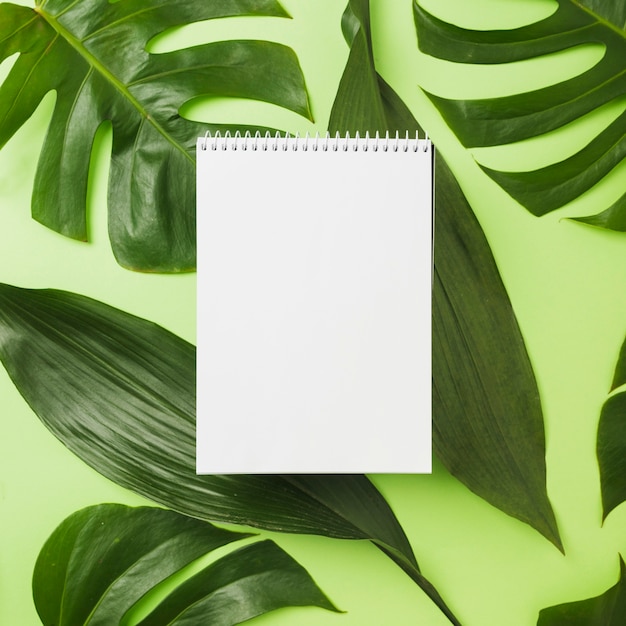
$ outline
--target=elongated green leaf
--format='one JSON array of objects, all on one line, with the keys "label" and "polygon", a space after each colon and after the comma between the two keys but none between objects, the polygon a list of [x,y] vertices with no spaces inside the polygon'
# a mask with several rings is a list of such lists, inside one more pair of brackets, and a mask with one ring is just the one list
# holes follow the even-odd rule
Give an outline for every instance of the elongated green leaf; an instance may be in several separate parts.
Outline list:
[{"label": "elongated green leaf", "polygon": [[[40,552],[33,575],[33,598],[42,623],[47,626],[119,626],[131,610],[154,588],[193,561],[217,548],[249,536],[243,533],[234,533],[170,511],[146,507],[134,508],[111,504],[90,507],[74,513],[55,530]],[[142,624],[189,624],[210,623],[216,626],[229,626],[282,607],[312,605],[336,610],[304,570],[273,542],[265,541],[235,551],[202,570],[173,591]],[[199,611],[205,616],[200,620]]]},{"label": "elongated green leaf", "polygon": [[590,599],[560,605],[542,610],[536,626],[622,626],[626,621],[626,583],[625,579],[626,569],[624,562],[620,558],[620,579],[617,584],[601,595]]},{"label": "elongated green leaf", "polygon": [[[423,132],[409,109],[395,92],[376,72],[373,54],[370,27],[369,0],[350,0],[341,20],[345,38],[350,48],[350,54],[334,102],[329,121],[329,132],[343,134],[347,132],[373,135],[396,131]],[[433,601],[453,624],[459,626],[460,623],[433,585],[423,575],[417,565],[407,562],[404,555],[379,543],[379,547],[403,569]]]},{"label": "elongated green leaf", "polygon": [[[420,49],[427,53],[443,59],[464,63],[496,64],[535,58],[584,44],[603,44],[606,48],[604,56],[594,67],[575,77],[545,88],[505,97],[470,100],[451,100],[428,94],[465,146],[491,146],[518,141],[546,133],[571,122],[626,93],[626,75],[623,71],[626,46],[624,3],[610,0],[557,0],[557,10],[550,16],[534,24],[511,30],[479,31],[464,29],[444,22],[429,14],[414,0],[414,9]],[[482,168],[533,214],[542,215],[560,207],[588,190],[610,172],[626,156],[626,112],[577,153],[562,162],[528,172],[505,172]],[[624,210],[621,206],[613,208],[612,219],[597,219],[594,224],[610,228],[616,223],[615,212]]]},{"label": "elongated green leaf", "polygon": [[626,500],[626,390],[622,388],[626,383],[626,342],[624,342],[620,352],[611,388],[615,393],[608,398],[602,409],[598,428],[597,447],[597,455],[599,464],[604,518],[620,504]]},{"label": "elongated green leaf", "polygon": [[[535,380],[515,317],[486,240],[461,191],[443,160],[437,154],[435,177],[436,236],[435,261],[436,275],[433,297],[433,450],[450,472],[479,495],[508,513],[532,525],[562,549],[554,515],[547,497],[545,481],[545,446],[542,414]],[[401,99],[394,93],[394,109],[387,109],[380,85],[371,78],[377,74],[369,45],[369,8],[367,0],[351,0],[344,16],[346,38],[352,49],[331,114],[330,132],[414,132],[420,126]],[[417,581],[454,624],[456,618],[426,579]],[[458,296],[453,305],[441,297],[443,287]],[[464,329],[459,327],[457,316],[471,320]],[[365,77],[364,63],[369,63],[370,80]],[[455,262],[469,266],[454,272]],[[458,363],[447,361],[453,351]],[[525,439],[520,447],[518,437]],[[477,379],[482,384],[474,388]]]},{"label": "elongated green leaf", "polygon": [[449,470],[473,491],[505,512],[531,525],[562,550],[556,522],[546,491],[545,438],[539,393],[519,326],[486,239],[467,201],[443,159],[437,158],[435,174],[435,270],[433,292],[433,446],[435,454]]},{"label": "elongated green leaf", "polygon": [[89,155],[97,128],[106,119],[113,123],[113,142],[109,194],[109,229],[112,246],[120,265],[146,271],[174,272],[195,269],[195,140],[204,131],[229,127],[193,123],[181,117],[178,110],[186,102],[200,95],[252,98],[280,105],[310,118],[310,112],[301,71],[294,52],[282,45],[261,41],[235,41],[217,42],[163,54],[149,54],[144,48],[150,39],[171,27],[202,20],[243,15],[288,16],[276,0],[122,0],[112,3],[107,0],[42,0],[35,10],[7,3],[0,5],[0,60],[21,53],[0,90],[0,148],[21,127],[47,92],[55,90],[58,98],[38,167],[33,195],[33,217],[63,235],[84,240],[87,236],[85,208]]},{"label": "elongated green leaf", "polygon": [[[436,153],[435,180],[435,280],[433,290],[433,451],[450,472],[476,493],[505,512],[533,526],[562,549],[555,518],[546,493],[545,445],[542,413],[536,382],[516,319],[487,242],[461,190],[443,159]],[[363,59],[355,60],[350,56],[342,82],[355,90],[354,95],[347,87],[338,93],[331,119],[349,119],[353,101],[359,102],[363,112],[355,116],[356,122],[346,128],[331,127],[331,131],[412,131],[418,126],[415,120],[407,127],[394,126],[399,118],[382,115],[381,99],[366,81],[357,79],[363,72]],[[349,6],[353,15],[368,15],[367,2],[352,1]],[[386,125],[375,128],[357,125],[383,118]],[[360,19],[364,30],[368,22]]]},{"label": "elongated green leaf", "polygon": [[383,134],[388,131],[398,131],[423,134],[421,128],[408,108],[401,99],[375,70],[370,27],[369,0],[350,0],[342,18],[342,29],[350,50],[348,61],[340,82],[331,113],[328,126],[330,133],[359,132],[362,136],[367,132],[374,136],[377,132]]},{"label": "elongated green leaf", "polygon": [[154,324],[79,295],[50,290],[27,290],[0,284],[0,357],[13,381],[33,410],[58,439],[93,468],[117,483],[176,510],[202,519],[252,525],[282,532],[308,533],[348,539],[369,539],[393,553],[406,569],[418,570],[408,540],[385,500],[368,479],[361,475],[283,476],[246,475],[210,476],[195,474],[195,347]]}]

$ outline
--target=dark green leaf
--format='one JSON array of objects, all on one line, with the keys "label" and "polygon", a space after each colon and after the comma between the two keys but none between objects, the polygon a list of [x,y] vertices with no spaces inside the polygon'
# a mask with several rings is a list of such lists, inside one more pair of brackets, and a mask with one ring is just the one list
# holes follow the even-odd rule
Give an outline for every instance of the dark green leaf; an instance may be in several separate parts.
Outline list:
[{"label": "dark green leaf", "polygon": [[581,222],[591,225],[605,228],[621,232],[626,232],[626,192],[607,209],[596,215],[570,219]]},{"label": "dark green leaf", "polygon": [[620,504],[626,500],[626,391],[619,388],[626,384],[626,341],[620,351],[611,389],[616,392],[608,398],[602,409],[598,428],[597,447],[597,453],[600,471],[601,487],[604,518]]},{"label": "dark green leaf", "polygon": [[272,541],[264,541],[240,549],[216,562],[187,581],[165,599],[150,615],[140,622],[138,626],[161,626],[165,624],[180,626],[196,626],[201,623],[213,626],[231,626],[276,609],[289,606],[316,606],[334,611],[338,611],[316,585],[306,571]]},{"label": "dark green leaf", "polygon": [[[344,13],[342,23],[344,35],[351,48],[349,56],[332,109],[329,122],[329,132],[343,134],[347,132],[374,135],[378,133],[383,135],[387,132],[423,132],[409,109],[395,92],[376,72],[372,49],[369,12],[369,0],[350,0]],[[407,561],[403,553],[377,542],[377,545],[409,575],[443,612],[452,624],[459,625],[458,621],[434,587],[422,574],[415,563]],[[328,493],[328,497],[333,498],[337,505],[342,506],[339,494]]]},{"label": "dark green leaf", "polygon": [[195,474],[195,347],[154,324],[79,295],[50,290],[27,290],[0,284],[0,358],[20,392],[46,426],[74,453],[109,479],[176,510],[202,519],[252,525],[278,531],[316,534],[339,538],[368,539],[394,553],[406,568],[418,570],[408,540],[385,500],[368,479],[362,475],[278,476],[256,475],[208,476]]},{"label": "dark green leaf", "polygon": [[[119,626],[131,610],[158,585],[200,557],[222,546],[250,535],[225,530],[170,511],[146,507],[134,508],[111,504],[88,507],[71,515],[53,533],[40,552],[33,575],[33,598],[42,623],[47,626]],[[311,579],[305,570],[272,542],[266,541],[243,548],[220,559],[189,579],[169,595],[145,623],[199,624],[188,619],[200,609],[213,618],[207,622],[215,626],[229,626],[281,607],[313,605],[336,610]],[[169,621],[153,621],[152,615],[161,617],[175,609]]]},{"label": "dark green leaf", "polygon": [[625,578],[626,568],[624,562],[620,559],[620,579],[617,584],[602,595],[589,599],[556,606],[541,611],[538,619],[537,626],[622,626],[626,621],[626,585]]},{"label": "dark green leaf", "polygon": [[372,135],[389,131],[409,132],[414,135],[418,130],[423,134],[419,125],[408,108],[395,92],[377,73],[374,64],[370,27],[369,0],[350,0],[343,16],[342,25],[345,38],[350,47],[349,57],[337,91],[328,126],[330,133],[360,132],[361,136],[368,132]]},{"label": "dark green leaf", "polygon": [[64,625],[93,624],[119,624],[127,611],[153,587],[201,556],[217,548],[251,535],[227,531],[173,512],[148,507],[134,508],[111,504],[86,508],[71,515],[53,533],[40,552],[33,575],[33,593],[37,610],[44,624]]},{"label": "dark green leaf", "polygon": [[114,252],[121,265],[138,270],[173,272],[195,269],[195,144],[197,136],[218,126],[190,122],[179,115],[182,104],[200,95],[252,98],[273,103],[310,117],[303,76],[293,51],[279,44],[260,41],[235,41],[217,42],[163,54],[149,54],[144,48],[150,39],[172,27],[196,21],[240,15],[287,16],[277,0],[124,0],[112,3],[107,0],[43,0],[35,10],[6,3],[0,5],[0,61],[16,53],[21,53],[0,89],[0,147],[4,145],[32,113],[46,92],[57,91],[56,105],[37,170],[33,198],[33,217],[66,236],[84,240],[87,236],[85,203],[90,150],[98,127],[104,120],[112,121],[113,141],[109,194],[109,232]]},{"label": "dark green leaf", "polygon": [[[425,52],[443,59],[464,63],[498,64],[539,57],[585,44],[603,44],[606,48],[604,56],[595,66],[575,77],[541,89],[505,97],[470,100],[451,100],[428,94],[465,146],[490,146],[509,143],[537,136],[559,128],[626,94],[626,75],[623,70],[626,51],[626,34],[624,30],[624,5],[607,0],[557,0],[558,8],[552,15],[536,23],[512,30],[478,31],[464,29],[444,22],[430,15],[414,0],[414,9],[420,48]],[[626,156],[626,112],[575,155],[559,163],[529,172],[503,172],[485,168],[486,172],[516,199],[535,215],[543,215],[579,196],[605,177]],[[599,219],[595,224],[611,228],[625,219],[613,216],[611,220]],[[613,213],[622,208],[613,206]]]},{"label": "dark green leaf", "polygon": [[[449,471],[476,493],[507,513],[529,523],[562,549],[554,515],[546,493],[545,445],[542,414],[536,382],[514,312],[483,233],[452,174],[441,157],[436,155],[435,188],[436,223],[435,280],[433,291],[433,450]],[[357,60],[350,56],[331,118],[349,120],[353,101],[359,101],[361,111],[354,123],[346,128],[331,127],[331,131],[414,131],[418,124],[412,116],[405,127],[393,125],[399,118],[381,114],[380,95],[364,87],[368,82],[357,79],[364,71],[362,64],[373,61],[371,56]],[[347,15],[368,15],[367,2],[352,0]],[[365,124],[382,117],[385,125],[374,127]],[[348,32],[358,31],[354,25]],[[347,85],[356,91],[353,96]],[[362,19],[363,30],[368,23]]]},{"label": "dark green leaf", "polygon": [[[546,493],[545,445],[542,414],[535,380],[517,322],[485,237],[459,187],[443,160],[437,156],[435,178],[436,235],[433,307],[433,451],[454,475],[476,493],[509,514],[529,523],[562,549],[555,518]],[[344,32],[349,43],[354,42],[331,115],[330,132],[413,132],[420,127],[408,109],[388,85],[381,91],[373,87],[374,63],[369,42],[367,0],[351,0],[344,18]],[[455,619],[434,589],[427,589],[428,581],[422,579],[418,583],[455,624]],[[380,104],[391,100],[383,93],[392,93],[395,105],[392,110]],[[366,81],[364,63],[369,63],[370,79]]]},{"label": "dark green leaf", "polygon": [[556,522],[546,491],[545,442],[542,413],[538,390],[520,329],[485,236],[461,190],[443,159],[437,157],[435,175],[435,271],[433,291],[433,448],[435,454],[449,470],[473,491],[505,512],[531,525],[562,550]]}]

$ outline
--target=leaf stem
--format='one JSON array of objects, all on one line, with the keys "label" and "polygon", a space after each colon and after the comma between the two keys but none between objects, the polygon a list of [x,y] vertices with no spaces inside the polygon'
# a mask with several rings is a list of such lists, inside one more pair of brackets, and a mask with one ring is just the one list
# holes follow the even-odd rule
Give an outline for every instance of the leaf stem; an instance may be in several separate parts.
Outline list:
[{"label": "leaf stem", "polygon": [[410,562],[405,557],[381,543],[373,541],[376,546],[402,569],[424,592],[442,612],[454,626],[463,626],[447,605],[436,589],[421,573],[417,565]]}]

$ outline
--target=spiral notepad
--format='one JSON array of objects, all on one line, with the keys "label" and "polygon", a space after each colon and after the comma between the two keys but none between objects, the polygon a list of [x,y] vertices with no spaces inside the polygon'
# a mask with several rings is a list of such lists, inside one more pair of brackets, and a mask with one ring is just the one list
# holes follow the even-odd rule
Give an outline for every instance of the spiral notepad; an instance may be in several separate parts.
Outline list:
[{"label": "spiral notepad", "polygon": [[427,140],[403,138],[236,136],[199,137],[197,147],[198,303],[197,402],[197,473],[425,473],[431,469],[431,303],[432,253],[432,146]]}]

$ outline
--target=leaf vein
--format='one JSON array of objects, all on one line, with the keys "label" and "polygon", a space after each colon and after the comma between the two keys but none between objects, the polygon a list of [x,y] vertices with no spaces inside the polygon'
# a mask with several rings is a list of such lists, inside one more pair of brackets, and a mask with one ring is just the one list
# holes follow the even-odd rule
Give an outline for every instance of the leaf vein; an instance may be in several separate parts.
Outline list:
[{"label": "leaf vein", "polygon": [[83,46],[81,41],[78,39],[52,16],[47,14],[41,14],[57,33],[60,36],[72,47],[72,49],[103,77],[115,90],[121,96],[133,106],[143,120],[147,120],[163,138],[166,141],[182,154],[190,163],[195,164],[194,158],[188,152],[183,145],[178,142],[163,128],[159,122],[149,115],[145,108],[138,99],[134,97],[123,82],[114,76],[112,72],[89,51]]}]

